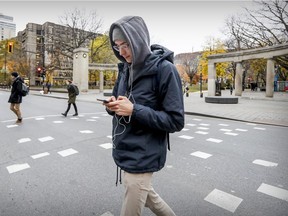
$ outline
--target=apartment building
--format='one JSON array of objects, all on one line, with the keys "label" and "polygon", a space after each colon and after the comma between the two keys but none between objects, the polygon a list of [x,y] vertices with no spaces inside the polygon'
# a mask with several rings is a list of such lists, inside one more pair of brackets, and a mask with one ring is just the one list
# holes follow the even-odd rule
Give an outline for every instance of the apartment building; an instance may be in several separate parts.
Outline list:
[{"label": "apartment building", "polygon": [[16,25],[17,24],[13,23],[13,17],[5,15],[1,13],[0,14],[0,40],[4,40],[12,38],[14,38],[16,34]]},{"label": "apartment building", "polygon": [[[32,23],[28,23],[23,31],[18,32],[17,39],[20,43],[22,47],[22,51],[26,53],[30,68],[30,85],[40,85],[44,82],[50,82],[55,86],[64,84],[64,80],[72,78],[73,62],[72,56],[73,56],[73,44],[80,36],[80,30],[76,30],[76,35],[75,30],[68,27],[49,22],[45,22],[43,25]],[[83,47],[89,47],[89,40],[87,40],[80,45]]]}]

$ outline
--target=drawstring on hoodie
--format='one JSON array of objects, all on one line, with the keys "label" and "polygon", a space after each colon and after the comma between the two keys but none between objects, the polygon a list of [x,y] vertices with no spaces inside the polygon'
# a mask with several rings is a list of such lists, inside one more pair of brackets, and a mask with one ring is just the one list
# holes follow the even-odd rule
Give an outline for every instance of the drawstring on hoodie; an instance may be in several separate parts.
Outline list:
[{"label": "drawstring on hoodie", "polygon": [[[118,176],[119,178],[119,183],[122,184],[122,180],[121,173],[122,169],[117,166],[116,169],[117,170],[116,175],[116,187],[118,184]],[[120,168],[120,173],[119,171]]]}]

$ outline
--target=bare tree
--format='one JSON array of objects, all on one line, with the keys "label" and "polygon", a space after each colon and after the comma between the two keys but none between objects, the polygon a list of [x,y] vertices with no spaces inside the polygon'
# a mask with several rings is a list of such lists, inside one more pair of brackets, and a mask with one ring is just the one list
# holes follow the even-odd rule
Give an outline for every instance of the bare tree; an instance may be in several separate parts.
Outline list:
[{"label": "bare tree", "polygon": [[[73,53],[74,49],[82,47],[87,47],[87,48],[91,46],[92,48],[90,51],[92,53],[96,52],[91,44],[94,40],[96,38],[101,35],[100,31],[102,26],[102,21],[97,15],[96,11],[92,11],[87,15],[85,10],[80,10],[76,8],[71,11],[67,11],[60,19],[61,26],[56,25],[53,34],[46,36],[46,40],[50,40],[53,41],[53,45],[49,46],[48,44],[45,49],[48,51],[50,60],[50,65],[46,65],[47,70],[61,69],[68,65],[72,66],[71,62],[73,59]],[[73,68],[66,68],[65,69],[70,70]],[[64,31],[62,30],[64,25]],[[48,38],[51,36],[52,38]]]},{"label": "bare tree", "polygon": [[[238,50],[253,48],[269,46],[286,43],[288,42],[288,13],[287,7],[288,1],[277,0],[273,0],[269,1],[262,0],[260,1],[254,1],[255,5],[258,6],[257,9],[253,9],[245,8],[245,13],[237,16],[232,16],[226,20],[226,30],[228,38],[226,42],[226,46],[231,50]],[[281,56],[279,57],[275,57],[276,65],[279,65],[287,70],[288,70],[288,56]],[[283,80],[287,80],[287,73],[281,73],[280,76]]]},{"label": "bare tree", "polygon": [[199,60],[201,53],[199,52],[195,52],[193,53],[186,53],[177,55],[175,58],[177,58],[180,65],[182,65],[186,74],[188,75],[189,79],[190,86],[192,83],[193,77],[197,74],[198,70]]},{"label": "bare tree", "polygon": [[258,6],[256,10],[245,8],[245,14],[240,14],[237,16],[233,16],[229,17],[226,21],[226,30],[230,40],[233,39],[236,45],[237,50],[248,48],[263,47],[268,45],[269,46],[288,42],[288,13],[286,8],[288,3],[288,1],[282,1],[278,0],[266,1],[262,0],[253,2]]}]

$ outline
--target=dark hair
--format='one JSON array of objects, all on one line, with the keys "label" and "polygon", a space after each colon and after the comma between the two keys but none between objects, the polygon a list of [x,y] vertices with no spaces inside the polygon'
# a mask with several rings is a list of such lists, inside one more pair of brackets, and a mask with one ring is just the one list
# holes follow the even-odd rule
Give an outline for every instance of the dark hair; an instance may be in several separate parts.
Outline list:
[{"label": "dark hair", "polygon": [[11,75],[12,76],[16,77],[14,78],[18,77],[19,74],[16,72],[12,72]]}]

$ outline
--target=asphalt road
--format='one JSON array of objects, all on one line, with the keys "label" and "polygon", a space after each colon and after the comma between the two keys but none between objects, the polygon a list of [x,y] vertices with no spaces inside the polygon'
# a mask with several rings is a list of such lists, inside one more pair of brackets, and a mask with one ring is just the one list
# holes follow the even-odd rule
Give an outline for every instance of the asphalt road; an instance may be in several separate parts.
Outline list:
[{"label": "asphalt road", "polygon": [[[9,93],[0,91],[0,128],[1,132],[0,147],[0,216],[60,216],[119,215],[122,201],[123,189],[122,185],[115,186],[116,176],[116,167],[111,156],[111,117],[106,114],[101,103],[78,102],[79,117],[72,117],[74,111],[72,106],[68,117],[61,116],[61,112],[65,111],[67,104],[66,100],[29,95],[23,99],[22,110],[24,119],[21,125],[15,125],[15,116],[9,109],[8,99]],[[154,174],[153,184],[155,189],[173,209],[178,216],[224,216],[229,215],[246,216],[288,216],[288,139],[287,128],[274,126],[252,124],[241,122],[187,115],[185,128],[180,132],[171,134],[171,150],[168,154],[165,168],[159,172]],[[143,216],[153,215],[150,210],[145,209]]]}]

